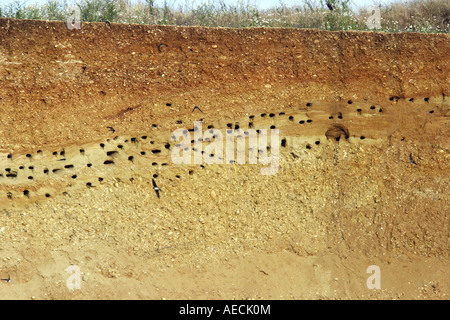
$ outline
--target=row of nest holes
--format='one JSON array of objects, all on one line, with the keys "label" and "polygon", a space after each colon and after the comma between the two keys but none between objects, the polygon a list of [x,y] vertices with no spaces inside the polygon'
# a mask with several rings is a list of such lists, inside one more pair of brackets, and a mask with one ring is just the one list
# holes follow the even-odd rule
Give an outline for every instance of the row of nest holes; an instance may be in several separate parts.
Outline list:
[{"label": "row of nest holes", "polygon": [[[58,156],[64,157],[65,155],[65,150],[60,151],[60,152],[56,151],[52,152],[53,157],[54,156]],[[135,143],[139,142],[138,138],[134,137],[129,140],[134,143]],[[84,147],[79,149],[80,154],[85,155],[85,151]],[[11,153],[7,155],[7,159],[12,159],[13,155]],[[105,143],[101,143],[99,144],[102,149],[106,148],[105,147]],[[44,154],[42,150],[38,150],[36,153],[40,155]],[[166,142],[165,148],[168,149],[170,148],[170,144]],[[25,155],[28,158],[32,158],[32,154],[29,153]],[[148,137],[144,135],[145,136],[141,136],[141,140],[146,140]],[[119,144],[117,147],[120,149],[123,149],[123,145]],[[128,140],[124,140],[124,143],[128,143],[130,141]],[[154,141],[150,141],[150,144],[154,144]],[[114,140],[115,140],[119,137],[115,137]]]},{"label": "row of nest holes", "polygon": [[[7,172],[6,177],[14,178],[17,177],[17,172],[11,170],[11,168],[6,168],[5,171]],[[114,160],[105,160],[103,164],[107,165],[114,164]],[[116,151],[108,151],[107,154],[109,156],[113,156],[119,153]],[[64,166],[65,169],[74,169],[74,165],[70,164]],[[153,154],[157,154],[161,152],[161,150],[159,149],[155,149],[151,151]],[[52,170],[53,173],[56,173],[64,169],[60,168],[57,168]],[[50,170],[46,168],[43,170],[44,174],[49,174]],[[129,155],[128,160],[133,161],[134,157]],[[29,166],[28,169],[33,171],[34,170],[34,166]],[[20,171],[25,169],[24,165],[19,167]],[[139,153],[142,155],[146,155],[146,151],[143,151]],[[89,163],[88,162],[87,167],[91,167],[93,163]],[[28,179],[32,180],[34,176],[29,176]],[[167,163],[163,163],[160,165],[164,166],[168,164]],[[152,165],[157,165],[157,163],[153,161]],[[0,174],[1,177],[3,175],[1,174]]]},{"label": "row of nest holes", "polygon": [[[393,100],[397,101],[401,99],[400,97],[396,96],[392,96],[388,99],[391,101],[395,101]],[[425,102],[429,102],[430,97],[429,99],[429,97],[425,97],[424,100]],[[414,98],[410,98],[409,101],[412,102],[416,99]]]},{"label": "row of nest holes", "polygon": [[[389,99],[391,101],[398,100],[401,98],[396,96],[391,96]],[[309,103],[306,103],[306,107],[312,107],[312,103],[311,102],[307,102]],[[265,117],[268,115],[265,113],[261,113],[260,115],[261,117]],[[177,120],[176,122],[177,124],[181,124],[183,123],[182,120]],[[274,117],[275,115],[275,113],[269,113],[269,117]],[[429,102],[429,97],[425,97],[424,100],[425,102]],[[353,102],[352,100],[348,100],[347,103],[348,104],[352,104]],[[256,116],[252,115],[248,117],[253,120],[255,117]],[[165,105],[170,107],[173,104],[169,103],[165,103],[167,104]],[[279,114],[280,116],[285,114],[284,112],[280,112]],[[409,101],[413,102],[414,100],[414,98],[410,98]],[[157,125],[156,124],[152,124],[153,127],[157,127]]]}]

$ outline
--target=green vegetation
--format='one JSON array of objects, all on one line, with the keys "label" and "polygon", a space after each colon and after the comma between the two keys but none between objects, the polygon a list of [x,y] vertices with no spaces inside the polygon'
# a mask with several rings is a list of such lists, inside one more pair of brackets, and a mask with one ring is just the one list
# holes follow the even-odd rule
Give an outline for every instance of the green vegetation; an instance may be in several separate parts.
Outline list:
[{"label": "green vegetation", "polygon": [[44,4],[40,5],[35,4],[27,5],[25,0],[18,0],[8,5],[0,5],[0,17],[7,17],[19,19],[64,20],[67,15],[66,9],[68,5],[78,7],[80,14],[80,20],[92,22],[105,21],[120,23],[151,24],[166,25],[191,26],[224,27],[240,28],[245,27],[278,27],[301,28],[315,28],[329,30],[373,30],[375,26],[367,23],[369,17],[379,13],[380,30],[387,32],[406,32],[449,33],[450,29],[450,2],[446,0],[412,0],[407,2],[396,0],[387,5],[379,5],[375,7],[353,8],[351,0],[299,0],[299,5],[288,7],[281,1],[275,8],[264,10],[256,8],[255,2],[242,0],[236,5],[227,4],[224,0],[207,1],[194,7],[188,0],[184,6],[175,7],[165,0],[161,6],[155,6],[155,0],[137,0],[132,2],[128,0],[49,0]]}]

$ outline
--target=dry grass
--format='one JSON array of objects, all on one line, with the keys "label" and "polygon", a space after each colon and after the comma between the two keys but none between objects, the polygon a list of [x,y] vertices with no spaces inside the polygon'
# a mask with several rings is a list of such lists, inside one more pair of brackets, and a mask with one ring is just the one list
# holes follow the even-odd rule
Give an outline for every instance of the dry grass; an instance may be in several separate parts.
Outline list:
[{"label": "dry grass", "polygon": [[[266,10],[258,9],[253,1],[243,0],[236,5],[229,5],[224,0],[210,1],[194,7],[187,0],[185,5],[176,7],[167,1],[160,7],[155,6],[153,0],[140,0],[132,3],[128,0],[74,0],[80,11],[82,21],[106,21],[121,23],[152,24],[188,26],[229,27],[237,28],[248,27],[270,27],[315,28],[329,30],[371,30],[366,22],[369,17],[373,12],[365,8],[352,9],[350,0],[304,0],[298,5],[294,7],[287,7],[281,3],[274,8]],[[379,6],[381,21],[381,31],[392,32],[407,32],[448,33],[450,29],[450,2],[446,0],[423,0],[403,1],[397,0],[387,5]],[[0,6],[0,16],[22,19],[65,20],[67,0],[49,0],[42,6],[32,5],[26,6],[24,0],[19,0],[9,6]],[[327,2],[332,5],[333,10],[328,10]]]}]

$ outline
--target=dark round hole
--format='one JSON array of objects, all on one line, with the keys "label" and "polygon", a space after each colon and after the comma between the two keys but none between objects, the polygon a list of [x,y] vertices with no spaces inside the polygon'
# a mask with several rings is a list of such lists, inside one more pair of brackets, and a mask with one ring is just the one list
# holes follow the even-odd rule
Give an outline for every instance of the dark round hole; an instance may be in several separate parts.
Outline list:
[{"label": "dark round hole", "polygon": [[306,149],[311,149],[311,145],[307,144],[306,147]]},{"label": "dark round hole", "polygon": [[360,139],[363,140],[365,139],[365,136],[361,136]]},{"label": "dark round hole", "polygon": [[434,110],[432,110],[428,112],[431,114],[434,113]]},{"label": "dark round hole", "polygon": [[77,178],[77,175],[71,175],[73,176],[70,178],[75,179]]},{"label": "dark round hole", "polygon": [[306,104],[307,107],[311,107],[312,105],[313,104],[309,102],[307,103]]},{"label": "dark round hole", "polygon": [[[310,119],[309,119],[305,122],[310,123],[313,121]],[[342,118],[342,117],[341,116],[341,118]]]},{"label": "dark round hole", "polygon": [[315,141],[315,144],[318,145],[320,144],[320,141]]},{"label": "dark round hole", "polygon": [[347,102],[348,104],[352,104],[353,103],[352,100],[348,100]]},{"label": "dark round hole", "polygon": [[46,193],[45,196],[47,198],[51,197],[52,196],[48,193]]},{"label": "dark round hole", "polygon": [[269,116],[270,117],[274,117],[276,115],[274,113],[270,113]]},{"label": "dark round hole", "polygon": [[370,109],[373,110],[375,109],[375,106],[371,106]]},{"label": "dark round hole", "polygon": [[303,120],[299,121],[299,124],[304,124],[305,122],[306,121]]}]

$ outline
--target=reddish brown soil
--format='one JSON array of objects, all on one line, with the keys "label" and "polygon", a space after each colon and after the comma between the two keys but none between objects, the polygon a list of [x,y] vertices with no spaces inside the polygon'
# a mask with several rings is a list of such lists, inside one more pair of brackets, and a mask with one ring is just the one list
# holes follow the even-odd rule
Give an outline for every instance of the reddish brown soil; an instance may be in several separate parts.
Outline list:
[{"label": "reddish brown soil", "polygon": [[[162,299],[350,299],[355,298],[448,299],[448,284],[449,83],[450,37],[443,34],[396,34],[284,29],[235,29],[131,25],[83,23],[80,30],[70,30],[61,22],[0,19],[0,277],[11,277],[12,282],[0,282],[0,297],[26,299]],[[190,129],[202,117],[204,132],[209,125],[225,133],[229,125],[266,130],[275,125],[285,142],[280,148],[280,167],[276,175],[262,176],[260,164],[178,165],[171,162],[170,152],[176,143],[169,139],[176,128]],[[66,269],[71,263],[80,267],[82,278],[81,289],[71,292],[66,285]],[[369,290],[366,285],[368,265],[379,265],[381,272],[381,290]],[[160,200],[152,189],[152,177],[161,189]]]}]

